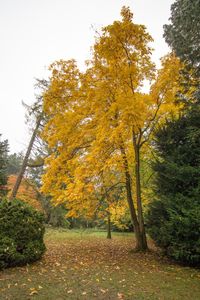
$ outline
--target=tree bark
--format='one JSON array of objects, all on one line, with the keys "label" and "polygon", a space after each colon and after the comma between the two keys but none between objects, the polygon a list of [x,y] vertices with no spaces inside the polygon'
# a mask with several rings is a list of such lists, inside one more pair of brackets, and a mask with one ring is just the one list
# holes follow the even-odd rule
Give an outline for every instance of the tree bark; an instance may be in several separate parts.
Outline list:
[{"label": "tree bark", "polygon": [[135,250],[138,251],[145,251],[147,248],[144,247],[143,238],[142,233],[141,235],[139,223],[137,217],[136,212],[133,201],[131,185],[131,178],[128,167],[128,163],[124,147],[122,145],[120,148],[123,159],[126,185],[127,199],[128,204],[131,217],[131,220],[134,227],[136,241],[136,245]]},{"label": "tree bark", "polygon": [[141,192],[141,188],[140,169],[140,147],[136,142],[136,140],[133,136],[133,143],[135,155],[135,169],[136,187],[136,193],[137,209],[138,219],[140,231],[142,239],[142,250],[144,250],[144,251],[148,249],[146,234],[145,230],[142,205]]},{"label": "tree bark", "polygon": [[107,221],[107,239],[111,239],[111,223],[110,216],[110,212],[108,212],[108,214],[107,218],[108,216]]},{"label": "tree bark", "polygon": [[36,125],[31,137],[26,153],[22,163],[21,169],[18,175],[17,179],[13,188],[11,194],[9,198],[10,201],[16,197],[19,187],[23,178],[23,176],[27,166],[29,157],[32,149],[33,145],[34,142],[40,125],[41,119],[42,121],[42,116],[39,116],[37,120]]}]

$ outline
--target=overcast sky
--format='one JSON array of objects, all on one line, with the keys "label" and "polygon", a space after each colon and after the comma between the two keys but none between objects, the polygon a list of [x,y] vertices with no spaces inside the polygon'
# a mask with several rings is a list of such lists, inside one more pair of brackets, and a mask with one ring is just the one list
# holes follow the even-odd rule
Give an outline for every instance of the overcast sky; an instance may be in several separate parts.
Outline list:
[{"label": "overcast sky", "polygon": [[24,150],[29,141],[29,137],[25,122],[25,110],[22,104],[22,100],[28,104],[34,103],[34,86],[35,78],[48,78],[48,73],[47,68],[54,60],[75,58],[78,62],[79,67],[83,68],[85,60],[90,57],[90,48],[93,43],[94,32],[94,28],[99,29],[103,26],[110,24],[115,20],[120,19],[120,10],[123,5],[129,6],[134,14],[134,22],[144,24],[154,39],[153,46],[155,50],[153,56],[154,61],[159,65],[159,58],[166,54],[169,50],[162,37],[163,33],[163,24],[167,23],[170,16],[170,7],[174,0],[0,0],[0,113],[0,132],[3,135],[2,139],[8,139],[11,153]]}]

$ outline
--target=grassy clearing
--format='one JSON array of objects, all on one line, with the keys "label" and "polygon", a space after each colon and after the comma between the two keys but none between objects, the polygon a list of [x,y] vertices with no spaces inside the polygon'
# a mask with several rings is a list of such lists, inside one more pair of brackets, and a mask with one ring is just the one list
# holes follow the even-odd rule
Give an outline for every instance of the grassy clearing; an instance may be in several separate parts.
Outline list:
[{"label": "grassy clearing", "polygon": [[136,300],[145,299],[185,299],[196,300],[200,299],[200,271],[191,268],[178,266],[162,258],[154,252],[144,254],[130,253],[134,246],[132,234],[123,234],[115,233],[112,240],[105,239],[106,233],[89,230],[80,230],[68,231],[48,229],[46,233],[46,238],[47,251],[41,261],[28,266],[9,269],[0,272],[0,299],[10,299],[18,300],[31,299],[46,300],[81,299],[85,300],[100,299],[108,300],[125,299]]}]

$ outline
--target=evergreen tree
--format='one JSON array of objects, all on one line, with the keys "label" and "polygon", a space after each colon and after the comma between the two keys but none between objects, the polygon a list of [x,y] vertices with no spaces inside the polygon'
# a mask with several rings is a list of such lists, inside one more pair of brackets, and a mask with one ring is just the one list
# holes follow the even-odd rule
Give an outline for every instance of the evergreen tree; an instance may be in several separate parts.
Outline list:
[{"label": "evergreen tree", "polygon": [[168,44],[185,65],[184,74],[185,82],[182,82],[182,87],[186,87],[179,94],[179,98],[183,103],[187,103],[181,116],[176,120],[171,120],[157,132],[156,136],[155,145],[159,159],[154,165],[154,170],[156,174],[155,190],[157,198],[150,205],[147,217],[147,223],[150,234],[155,241],[157,245],[164,249],[169,256],[177,260],[191,264],[200,264],[200,105],[200,87],[199,83],[200,73],[200,0],[176,0],[171,7],[171,24],[164,26],[165,33],[164,36]]},{"label": "evergreen tree", "polygon": [[7,173],[8,177],[10,175],[15,175],[19,173],[23,159],[23,154],[21,153],[14,153],[9,155],[8,154],[7,163]]},{"label": "evergreen tree", "polygon": [[[7,183],[7,173],[6,175],[7,161],[8,145],[8,141],[6,140],[2,141],[0,141],[0,199],[3,195],[4,197],[7,193],[6,185]],[[1,139],[1,135],[0,133],[0,137]]]},{"label": "evergreen tree", "polygon": [[170,19],[171,23],[164,26],[164,36],[166,41],[170,47],[174,50],[176,54],[181,60],[185,62],[195,70],[197,75],[200,76],[200,23],[200,0],[176,0],[171,7],[171,15]]},{"label": "evergreen tree", "polygon": [[147,223],[151,237],[153,238],[157,245],[164,249],[167,255],[177,260],[191,264],[200,264],[200,107],[193,107],[177,120],[171,120],[158,131],[156,135],[155,146],[159,158],[153,167],[156,174],[155,190],[157,197],[150,205],[147,217]]}]

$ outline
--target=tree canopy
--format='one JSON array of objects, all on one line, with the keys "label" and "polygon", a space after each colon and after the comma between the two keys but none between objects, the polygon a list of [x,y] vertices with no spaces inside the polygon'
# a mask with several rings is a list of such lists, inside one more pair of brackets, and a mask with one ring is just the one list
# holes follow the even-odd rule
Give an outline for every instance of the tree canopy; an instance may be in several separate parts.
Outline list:
[{"label": "tree canopy", "polygon": [[[145,150],[144,145],[148,143],[155,128],[168,114],[177,110],[174,100],[176,92],[179,86],[179,77],[180,61],[172,54],[164,58],[162,62],[162,68],[156,73],[151,57],[152,50],[148,44],[153,40],[147,32],[145,26],[133,23],[133,15],[129,8],[123,7],[121,11],[122,20],[102,28],[101,33],[97,35],[93,49],[93,55],[91,60],[87,62],[87,68],[85,72],[80,72],[74,60],[65,61],[61,60],[50,65],[51,75],[48,90],[44,94],[44,111],[48,120],[43,132],[43,138],[47,142],[52,153],[46,160],[46,172],[43,177],[43,192],[50,194],[55,203],[66,203],[71,215],[85,214],[91,217],[99,206],[99,189],[106,186],[110,190],[119,183],[124,185],[132,222],[135,228],[138,249],[146,249],[147,247],[143,216],[140,173],[141,169],[140,164],[141,156]],[[149,93],[144,93],[142,89],[145,81],[153,82]]]}]

